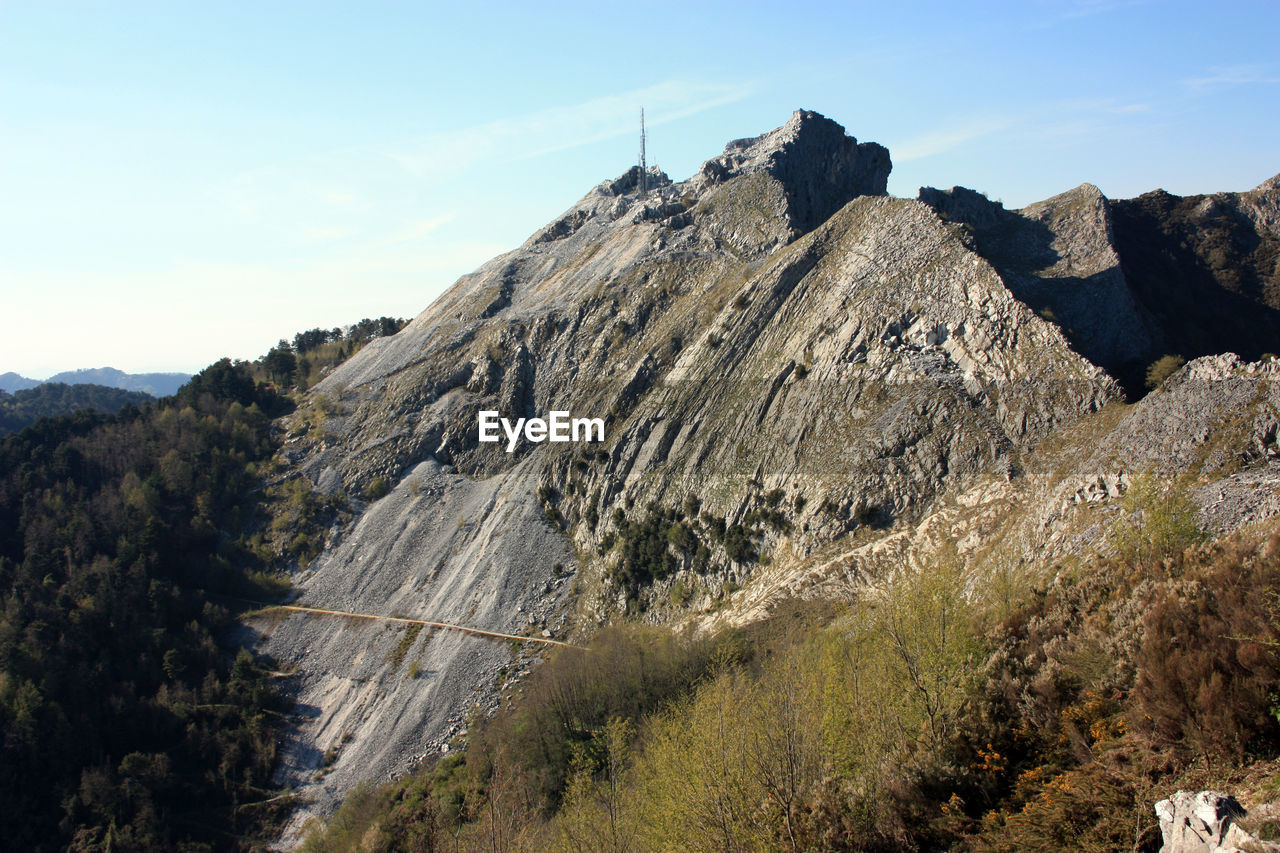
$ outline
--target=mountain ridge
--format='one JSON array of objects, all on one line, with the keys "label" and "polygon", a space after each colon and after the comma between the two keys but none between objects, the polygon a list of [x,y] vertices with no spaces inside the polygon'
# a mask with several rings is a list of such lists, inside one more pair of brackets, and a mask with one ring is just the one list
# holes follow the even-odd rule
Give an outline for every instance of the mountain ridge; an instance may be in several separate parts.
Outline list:
[{"label": "mountain ridge", "polygon": [[[581,634],[621,617],[704,627],[757,619],[788,596],[854,596],[900,567],[952,547],[976,577],[1004,560],[1030,575],[1110,542],[1108,519],[1133,478],[1167,457],[1171,472],[1196,479],[1203,499],[1244,502],[1257,483],[1278,483],[1276,365],[1217,354],[1193,361],[1163,387],[1139,399],[1131,368],[1179,337],[1180,327],[1152,307],[1152,291],[1127,275],[1114,204],[1089,184],[1013,212],[968,191],[922,190],[918,200],[887,197],[888,152],[805,110],[779,129],[729,146],[686,182],[674,183],[655,169],[641,198],[638,167],[602,184],[522,245],[464,276],[397,335],[375,340],[314,387],[299,413],[286,421],[285,469],[323,493],[351,498],[354,514],[296,580],[303,602],[357,612],[387,610],[497,630]],[[288,619],[260,626],[263,651],[298,668],[294,695],[318,713],[293,731],[280,779],[313,795],[320,815],[360,779],[398,773],[438,752],[461,727],[469,704],[492,708],[507,663],[484,641],[441,634],[409,638],[401,656],[429,661],[438,676],[424,685],[391,664],[398,635]],[[513,453],[477,441],[478,411],[530,418],[555,409],[608,420],[604,446],[524,444]],[[1265,186],[1241,201],[1221,233],[1271,239],[1276,190]],[[322,774],[314,758],[337,743],[341,752]],[[1225,292],[1210,268],[1196,286]],[[1250,504],[1255,520],[1280,510],[1266,502]],[[1221,513],[1226,528],[1246,522]]]},{"label": "mountain ridge", "polygon": [[58,383],[70,385],[90,384],[130,391],[142,392],[154,397],[171,396],[192,377],[188,373],[148,373],[132,374],[110,367],[87,368],[61,372],[43,380],[30,379],[11,371],[0,375],[0,389],[12,393],[33,388],[46,383]]}]

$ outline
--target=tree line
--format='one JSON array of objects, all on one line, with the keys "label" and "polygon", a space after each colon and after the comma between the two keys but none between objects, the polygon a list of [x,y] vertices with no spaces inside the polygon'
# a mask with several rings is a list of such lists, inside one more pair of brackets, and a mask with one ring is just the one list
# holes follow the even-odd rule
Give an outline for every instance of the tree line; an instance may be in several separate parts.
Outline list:
[{"label": "tree line", "polygon": [[281,388],[297,385],[305,390],[321,378],[325,372],[351,356],[372,339],[394,335],[407,324],[408,320],[384,316],[376,319],[365,318],[345,328],[336,327],[328,330],[317,328],[297,333],[292,340],[282,339],[264,356],[253,363],[251,369],[257,378],[274,383]]},{"label": "tree line", "polygon": [[144,406],[154,398],[145,393],[91,384],[71,384],[49,382],[33,388],[16,391],[12,395],[0,389],[0,435],[25,428],[41,418],[69,414],[85,408],[113,414],[126,406]]}]

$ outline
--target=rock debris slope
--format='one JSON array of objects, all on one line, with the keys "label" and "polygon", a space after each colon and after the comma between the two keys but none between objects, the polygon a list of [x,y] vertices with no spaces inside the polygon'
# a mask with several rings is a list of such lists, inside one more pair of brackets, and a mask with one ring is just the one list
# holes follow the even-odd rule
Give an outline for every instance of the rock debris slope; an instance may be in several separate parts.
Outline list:
[{"label": "rock debris slope", "polygon": [[[323,491],[359,495],[379,479],[391,485],[296,581],[304,602],[320,607],[434,619],[515,633],[580,631],[630,610],[655,620],[753,619],[785,595],[855,591],[890,575],[894,562],[951,543],[976,565],[999,548],[1029,565],[1100,542],[1106,525],[1088,510],[1120,495],[1139,460],[1160,461],[1144,443],[1158,424],[1227,494],[1230,478],[1249,472],[1274,487],[1275,421],[1274,368],[1221,359],[1187,366],[1180,384],[1127,408],[1117,376],[1164,346],[1170,328],[1129,275],[1112,203],[1088,185],[1019,211],[1006,211],[970,190],[922,190],[918,201],[885,195],[890,153],[815,113],[800,110],[777,131],[731,143],[684,183],[653,170],[642,198],[638,168],[600,185],[523,245],[465,276],[399,334],[370,344],[311,392],[333,406],[324,430],[298,431],[287,461]],[[293,616],[262,629],[264,650],[298,669],[292,685],[307,716],[294,730],[281,777],[314,797],[311,812],[325,814],[355,781],[392,775],[441,747],[471,705],[492,703],[510,648],[466,635]],[[492,409],[513,420],[559,410],[607,420],[606,440],[598,444],[520,444],[514,453],[478,441],[477,412]],[[1252,229],[1275,236],[1274,186],[1246,199]],[[1204,468],[1206,432],[1231,433],[1215,467]],[[670,539],[656,554],[645,537],[661,527]],[[1195,375],[1243,381],[1208,383],[1191,398]],[[1253,457],[1233,456],[1230,441],[1249,444]]]}]

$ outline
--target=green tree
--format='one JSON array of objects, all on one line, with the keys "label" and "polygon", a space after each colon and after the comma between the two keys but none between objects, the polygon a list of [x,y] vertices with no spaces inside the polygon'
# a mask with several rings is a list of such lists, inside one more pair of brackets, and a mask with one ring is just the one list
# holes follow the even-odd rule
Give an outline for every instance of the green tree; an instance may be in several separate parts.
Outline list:
[{"label": "green tree", "polygon": [[636,816],[632,799],[626,789],[628,781],[627,767],[634,727],[629,720],[614,716],[593,740],[594,749],[579,747],[574,750],[570,773],[557,821],[562,849],[576,853],[593,853],[597,851],[624,853],[638,849]]},{"label": "green tree", "polygon": [[1198,508],[1183,483],[1177,480],[1164,480],[1147,471],[1133,478],[1122,502],[1122,514],[1114,529],[1121,558],[1137,567],[1150,568],[1204,539],[1197,520]]},{"label": "green tree", "polygon": [[264,360],[264,365],[270,376],[280,385],[288,385],[293,379],[297,371],[297,359],[289,342],[281,338],[276,346],[270,350]]}]

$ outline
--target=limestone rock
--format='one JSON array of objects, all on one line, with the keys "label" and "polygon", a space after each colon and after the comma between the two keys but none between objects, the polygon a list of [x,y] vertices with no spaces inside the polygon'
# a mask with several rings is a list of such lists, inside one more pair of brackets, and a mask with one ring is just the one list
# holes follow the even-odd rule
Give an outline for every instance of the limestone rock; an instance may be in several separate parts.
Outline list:
[{"label": "limestone rock", "polygon": [[891,164],[888,149],[875,143],[859,143],[838,124],[812,111],[798,109],[782,127],[753,139],[740,139],[728,144],[723,155],[706,162],[697,176],[689,183],[695,188],[724,182],[734,177],[759,171],[769,174],[785,187],[788,200],[788,216],[799,233],[804,233],[821,223],[851,199],[860,195],[885,195]]},{"label": "limestone rock", "polygon": [[1215,791],[1203,791],[1196,793],[1179,790],[1171,797],[1157,803],[1154,808],[1159,821],[1163,842],[1162,853],[1225,853],[1236,850],[1247,844],[1256,845],[1258,841],[1234,823],[1246,814],[1243,808],[1231,795]]},{"label": "limestone rock", "polygon": [[923,187],[918,195],[947,221],[962,223],[971,230],[976,249],[997,268],[1011,291],[1035,311],[1060,326],[1074,347],[1096,364],[1118,374],[1128,365],[1145,364],[1160,339],[1157,329],[1131,293],[1116,250],[1108,201],[1096,186],[1086,183],[1075,189],[1012,212],[976,192],[958,187],[945,191]]},{"label": "limestone rock", "polygon": [[1275,349],[1280,336],[1280,268],[1275,261],[1280,252],[1280,188],[1268,181],[1252,191],[1181,197],[1159,190],[1134,199],[1109,202],[1115,241],[1128,287],[1160,332],[1156,355],[1175,353],[1189,359],[1233,350],[1250,362]]}]

